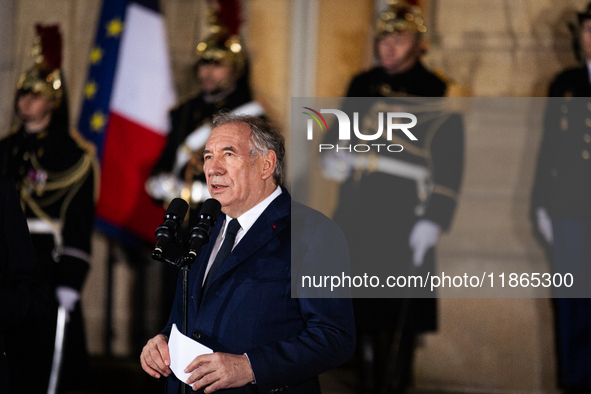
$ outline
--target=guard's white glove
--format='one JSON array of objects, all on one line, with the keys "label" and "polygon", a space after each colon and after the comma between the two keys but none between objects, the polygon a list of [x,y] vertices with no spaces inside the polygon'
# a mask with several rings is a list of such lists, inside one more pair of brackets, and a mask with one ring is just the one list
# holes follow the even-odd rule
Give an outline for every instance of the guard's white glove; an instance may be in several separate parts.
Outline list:
[{"label": "guard's white glove", "polygon": [[538,207],[536,210],[537,223],[538,229],[544,238],[549,244],[553,244],[553,238],[552,221],[547,211],[544,207]]},{"label": "guard's white glove", "polygon": [[193,181],[191,188],[191,196],[190,198],[192,203],[196,204],[202,202],[203,202],[211,197],[206,183],[199,181]]},{"label": "guard's white glove", "polygon": [[322,167],[323,174],[326,178],[340,182],[344,181],[351,175],[353,162],[354,158],[351,153],[342,151],[339,152],[332,151],[321,153]]},{"label": "guard's white glove", "polygon": [[146,192],[152,197],[158,200],[161,200],[170,203],[175,198],[181,195],[181,192],[184,186],[184,182],[171,173],[161,173],[151,177],[146,181],[145,188]]},{"label": "guard's white glove", "polygon": [[420,219],[412,228],[409,239],[409,244],[413,254],[413,265],[418,268],[422,266],[425,255],[430,248],[436,246],[441,230],[440,226],[432,221],[425,219]]},{"label": "guard's white glove", "polygon": [[58,286],[55,291],[56,298],[60,306],[64,308],[67,311],[68,315],[67,319],[69,320],[69,315],[74,309],[76,305],[80,298],[80,293],[76,290],[70,287],[66,286]]}]

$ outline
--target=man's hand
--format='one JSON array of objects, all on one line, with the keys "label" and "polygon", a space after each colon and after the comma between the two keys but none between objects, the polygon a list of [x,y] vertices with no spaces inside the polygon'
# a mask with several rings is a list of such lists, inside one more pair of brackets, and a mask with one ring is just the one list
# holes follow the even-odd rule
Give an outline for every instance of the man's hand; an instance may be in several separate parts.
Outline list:
[{"label": "man's hand", "polygon": [[152,377],[159,379],[162,375],[166,377],[172,372],[170,368],[170,361],[169,350],[166,337],[160,334],[149,340],[143,349],[140,358],[142,368]]},{"label": "man's hand", "polygon": [[198,356],[189,364],[185,370],[186,373],[192,373],[187,382],[195,391],[205,387],[204,393],[211,393],[221,389],[228,388],[241,387],[254,381],[254,377],[252,369],[246,355],[238,355],[216,352],[216,353]]}]

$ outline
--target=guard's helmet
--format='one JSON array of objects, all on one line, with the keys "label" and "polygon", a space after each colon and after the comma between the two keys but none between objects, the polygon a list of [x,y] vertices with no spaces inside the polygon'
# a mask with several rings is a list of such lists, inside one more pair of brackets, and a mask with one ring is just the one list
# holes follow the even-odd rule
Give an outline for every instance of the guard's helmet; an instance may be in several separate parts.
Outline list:
[{"label": "guard's helmet", "polygon": [[62,40],[58,25],[51,25],[43,26],[39,24],[35,25],[36,33],[32,49],[32,53],[35,63],[32,67],[22,74],[17,84],[17,94],[23,94],[29,92],[37,93],[49,100],[55,100],[59,102],[63,95],[61,67],[62,55]]},{"label": "guard's helmet", "polygon": [[387,0],[388,8],[381,14],[376,23],[376,37],[379,38],[385,35],[393,33],[401,33],[412,32],[425,33],[427,29],[424,23],[423,13],[416,0]]},{"label": "guard's helmet", "polygon": [[196,46],[197,66],[204,63],[214,63],[230,65],[234,66],[237,75],[241,75],[244,70],[246,59],[244,46],[238,33],[240,24],[239,7],[232,1],[218,1],[218,10],[210,9],[209,14],[210,34]]}]

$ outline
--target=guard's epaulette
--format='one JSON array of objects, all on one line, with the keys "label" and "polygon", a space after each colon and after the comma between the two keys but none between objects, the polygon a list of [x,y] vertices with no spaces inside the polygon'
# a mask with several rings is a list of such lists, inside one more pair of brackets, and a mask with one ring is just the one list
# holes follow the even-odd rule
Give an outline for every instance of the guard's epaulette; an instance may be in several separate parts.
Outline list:
[{"label": "guard's epaulette", "polygon": [[71,137],[81,149],[89,155],[91,159],[91,164],[93,172],[94,178],[94,198],[95,204],[98,200],[100,189],[100,166],[99,161],[97,155],[97,149],[95,145],[91,142],[82,136],[80,132],[76,129],[71,129],[69,133]]},{"label": "guard's epaulette", "polygon": [[453,82],[450,77],[445,74],[444,72],[439,69],[435,69],[431,71],[448,86],[449,84],[453,83]]},{"label": "guard's epaulette", "polygon": [[86,152],[94,156],[96,156],[97,149],[95,145],[91,142],[82,136],[80,132],[76,129],[71,129],[69,134],[79,147]]},{"label": "guard's epaulette", "polygon": [[472,92],[470,87],[462,85],[456,83],[448,76],[440,70],[434,70],[432,72],[446,84],[446,88],[445,97],[472,97]]},{"label": "guard's epaulette", "polygon": [[443,97],[472,97],[472,91],[470,87],[468,86],[458,84],[454,83],[448,83],[446,89],[445,96]]}]

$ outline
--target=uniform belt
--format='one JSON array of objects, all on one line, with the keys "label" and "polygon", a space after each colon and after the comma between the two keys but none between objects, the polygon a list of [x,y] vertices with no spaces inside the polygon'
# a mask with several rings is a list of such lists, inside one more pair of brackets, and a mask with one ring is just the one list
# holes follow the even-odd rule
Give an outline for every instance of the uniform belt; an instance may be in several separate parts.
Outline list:
[{"label": "uniform belt", "polygon": [[433,183],[431,177],[431,173],[430,169],[422,165],[409,163],[401,160],[382,156],[383,155],[369,154],[365,155],[361,154],[357,154],[353,162],[353,166],[357,169],[367,170],[369,172],[381,172],[390,175],[396,176],[416,181],[417,195],[420,202],[415,209],[415,213],[420,217],[424,214],[429,198],[433,189]]},{"label": "uniform belt", "polygon": [[28,218],[27,222],[30,234],[49,234],[53,235],[55,248],[54,249],[54,260],[60,255],[63,248],[63,240],[61,232],[62,224],[61,220],[46,220],[35,218]]},{"label": "uniform belt", "polygon": [[41,219],[33,218],[27,218],[27,222],[30,234],[53,234],[60,231],[61,227],[61,220],[54,220],[50,221]]}]

